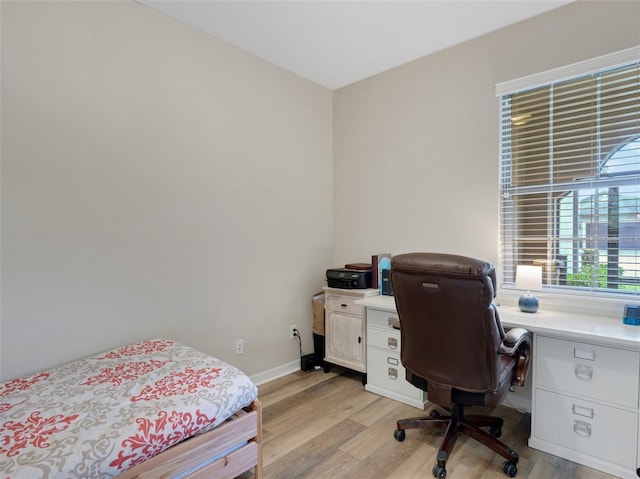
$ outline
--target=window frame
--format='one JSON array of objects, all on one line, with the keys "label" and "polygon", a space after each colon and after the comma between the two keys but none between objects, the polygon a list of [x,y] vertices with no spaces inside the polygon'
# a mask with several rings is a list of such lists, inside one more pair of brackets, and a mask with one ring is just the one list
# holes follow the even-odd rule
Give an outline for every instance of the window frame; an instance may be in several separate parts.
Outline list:
[{"label": "window frame", "polygon": [[[505,266],[503,263],[507,254],[514,251],[504,251],[504,245],[510,245],[509,234],[515,234],[513,230],[505,232],[503,225],[503,212],[504,200],[502,196],[505,189],[504,179],[511,176],[511,171],[506,175],[503,171],[505,156],[502,149],[506,142],[510,142],[510,138],[505,139],[505,135],[510,135],[510,128],[503,128],[505,106],[503,102],[506,96],[541,88],[548,87],[566,81],[574,80],[578,78],[616,68],[636,64],[640,69],[640,45],[631,48],[585,61],[548,71],[501,83],[496,84],[496,95],[499,100],[499,121],[500,131],[499,146],[500,150],[499,159],[499,199],[500,207],[499,256],[498,279],[502,289],[515,289],[513,274],[508,278],[504,277]],[[593,297],[608,298],[616,302],[620,300],[638,300],[640,292],[632,293],[623,293],[617,290],[607,291],[577,286],[576,289],[570,288],[564,288],[549,290],[545,289],[543,294],[548,293],[572,298],[584,296]],[[574,192],[580,190],[574,182],[566,184],[560,183],[542,186],[546,194],[551,189]],[[595,181],[603,186],[612,180],[603,175]],[[553,204],[559,205],[559,201],[547,201],[547,208],[553,208]],[[554,233],[555,241],[559,242],[560,234]],[[507,158],[510,169],[512,167],[511,158]],[[558,227],[560,223],[555,220],[553,227]],[[511,151],[511,145],[509,145],[509,156]],[[614,182],[619,182],[617,176]],[[535,192],[535,187],[530,189]],[[625,145],[619,145],[618,149]]]}]

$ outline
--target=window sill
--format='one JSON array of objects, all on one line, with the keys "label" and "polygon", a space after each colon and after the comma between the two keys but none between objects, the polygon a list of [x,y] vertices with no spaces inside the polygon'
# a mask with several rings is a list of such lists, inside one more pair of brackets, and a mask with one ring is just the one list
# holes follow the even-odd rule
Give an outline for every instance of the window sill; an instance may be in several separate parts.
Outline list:
[{"label": "window sill", "polygon": [[[553,311],[582,314],[590,316],[608,317],[614,319],[622,318],[624,310],[624,306],[631,304],[638,305],[640,302],[637,297],[611,298],[613,297],[591,293],[576,293],[572,294],[556,292],[545,292],[543,291],[536,294],[539,300],[540,306],[540,310]],[[518,300],[523,293],[523,291],[510,288],[501,288],[498,293],[496,301],[499,304],[511,306],[517,306]]]}]

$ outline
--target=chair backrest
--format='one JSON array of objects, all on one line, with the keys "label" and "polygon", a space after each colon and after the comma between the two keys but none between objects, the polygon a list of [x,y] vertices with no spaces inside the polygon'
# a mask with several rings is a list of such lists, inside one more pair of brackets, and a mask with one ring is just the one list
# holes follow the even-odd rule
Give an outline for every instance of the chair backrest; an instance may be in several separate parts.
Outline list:
[{"label": "chair backrest", "polygon": [[495,269],[490,263],[462,256],[433,253],[412,253],[394,256],[392,260],[391,279],[401,327],[401,362],[407,370],[428,381],[469,392],[489,392],[496,391],[500,382],[501,362],[498,351],[504,332],[492,302],[495,295]]}]

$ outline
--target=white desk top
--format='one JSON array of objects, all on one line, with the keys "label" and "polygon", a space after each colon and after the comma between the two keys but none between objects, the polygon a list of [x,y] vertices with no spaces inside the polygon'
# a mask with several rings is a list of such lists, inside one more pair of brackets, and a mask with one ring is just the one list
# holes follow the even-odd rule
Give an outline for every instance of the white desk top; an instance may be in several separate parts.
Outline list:
[{"label": "white desk top", "polygon": [[358,304],[360,304],[370,308],[388,312],[395,313],[396,309],[395,300],[393,296],[382,295],[378,295],[355,301]]},{"label": "white desk top", "polygon": [[[523,313],[516,307],[503,305],[497,307],[502,324],[506,327],[522,327],[534,333],[550,335],[578,341],[598,342],[612,346],[620,346],[635,349],[640,349],[640,326],[633,326],[622,324],[622,318],[612,318],[555,311],[540,310],[536,313]],[[356,301],[357,303],[369,308],[390,312],[396,312],[395,301],[392,296],[374,296]]]}]

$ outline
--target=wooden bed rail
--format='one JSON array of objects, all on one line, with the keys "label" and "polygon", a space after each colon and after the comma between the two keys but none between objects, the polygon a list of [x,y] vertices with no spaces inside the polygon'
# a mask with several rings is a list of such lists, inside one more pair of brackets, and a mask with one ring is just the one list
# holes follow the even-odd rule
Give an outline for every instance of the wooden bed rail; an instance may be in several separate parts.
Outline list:
[{"label": "wooden bed rail", "polygon": [[210,479],[233,478],[252,468],[254,469],[254,479],[262,479],[262,405],[257,398],[250,406],[241,410],[213,430],[192,437],[135,466],[117,477],[117,479],[172,479],[178,477],[186,479]]}]

